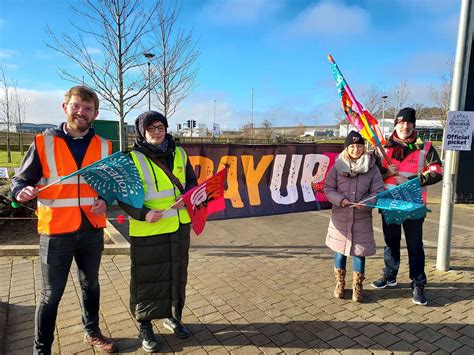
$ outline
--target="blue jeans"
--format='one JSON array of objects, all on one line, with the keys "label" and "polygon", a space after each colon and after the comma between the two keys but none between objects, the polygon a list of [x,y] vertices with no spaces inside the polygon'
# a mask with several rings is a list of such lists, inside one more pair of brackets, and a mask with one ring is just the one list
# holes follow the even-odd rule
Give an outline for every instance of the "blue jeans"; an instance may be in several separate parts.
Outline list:
[{"label": "blue jeans", "polygon": [[99,331],[99,311],[100,291],[98,279],[98,274],[102,252],[104,248],[103,229],[94,229],[55,236],[40,235],[40,257],[42,273],[42,289],[35,315],[35,337],[33,354],[50,354],[52,344],[54,340],[54,333],[58,307],[66,285],[73,257],[77,265],[77,271],[81,289],[80,299],[83,310],[82,320],[85,330],[91,336]]},{"label": "blue jeans", "polygon": [[[420,286],[424,287],[427,281],[426,275],[424,271],[425,261],[425,257],[422,238],[424,218],[416,220],[407,220],[402,224],[405,235],[408,253],[409,263],[409,276],[412,281],[412,286]],[[396,279],[400,264],[401,225],[393,224],[388,225],[382,216],[384,238],[385,242],[384,253],[384,262],[385,266],[383,271],[386,278]]]},{"label": "blue jeans", "polygon": [[[359,256],[354,256],[352,257],[353,265],[353,271],[356,272],[364,273],[365,271],[365,257]],[[334,256],[334,264],[336,269],[346,269],[347,258],[348,257],[344,255],[336,252]]]}]

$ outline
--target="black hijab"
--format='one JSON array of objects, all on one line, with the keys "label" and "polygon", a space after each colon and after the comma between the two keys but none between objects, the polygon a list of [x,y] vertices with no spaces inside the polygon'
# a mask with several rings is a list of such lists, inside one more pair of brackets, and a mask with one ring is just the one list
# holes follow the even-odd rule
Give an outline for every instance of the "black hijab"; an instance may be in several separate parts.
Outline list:
[{"label": "black hijab", "polygon": [[136,135],[135,142],[132,149],[139,151],[151,158],[162,159],[166,156],[173,153],[175,148],[175,143],[173,138],[170,134],[166,133],[163,143],[159,146],[149,143],[145,137],[145,131],[147,127],[155,122],[162,122],[167,130],[168,124],[166,117],[160,113],[155,111],[147,111],[138,116],[135,122],[135,127]]}]

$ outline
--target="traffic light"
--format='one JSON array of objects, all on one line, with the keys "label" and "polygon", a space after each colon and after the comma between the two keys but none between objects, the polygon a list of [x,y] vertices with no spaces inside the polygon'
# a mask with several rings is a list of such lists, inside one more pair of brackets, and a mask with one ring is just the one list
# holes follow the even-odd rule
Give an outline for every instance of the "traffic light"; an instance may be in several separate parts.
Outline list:
[{"label": "traffic light", "polygon": [[192,127],[192,123],[191,120],[190,120],[185,121],[187,122],[187,127],[190,128]]},{"label": "traffic light", "polygon": [[191,120],[192,126],[192,128],[195,128],[196,126],[196,121],[195,120]]},{"label": "traffic light", "polygon": [[180,123],[177,124],[177,128],[178,130],[182,129],[182,124]]}]

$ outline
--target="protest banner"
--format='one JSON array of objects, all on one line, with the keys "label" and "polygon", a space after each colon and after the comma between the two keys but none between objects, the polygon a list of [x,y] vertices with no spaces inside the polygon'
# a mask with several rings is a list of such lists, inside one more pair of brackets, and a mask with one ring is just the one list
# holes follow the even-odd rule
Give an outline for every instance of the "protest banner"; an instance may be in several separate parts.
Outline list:
[{"label": "protest banner", "polygon": [[342,148],[342,144],[287,144],[271,145],[209,144],[183,144],[200,184],[228,164],[229,169],[225,182],[224,198],[226,205],[225,210],[215,213],[208,220],[263,216],[308,211],[314,211],[331,208],[331,204],[327,200],[323,190],[325,178]]}]

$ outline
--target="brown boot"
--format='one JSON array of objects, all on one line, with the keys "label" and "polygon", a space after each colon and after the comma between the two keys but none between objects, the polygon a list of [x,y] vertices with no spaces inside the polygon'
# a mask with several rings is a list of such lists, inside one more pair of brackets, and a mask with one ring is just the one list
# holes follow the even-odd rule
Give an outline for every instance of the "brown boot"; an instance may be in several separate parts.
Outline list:
[{"label": "brown boot", "polygon": [[357,272],[353,272],[353,289],[352,300],[356,302],[362,302],[363,298],[362,294],[363,288],[363,282],[365,278],[363,273]]},{"label": "brown boot", "polygon": [[346,274],[346,270],[344,269],[335,269],[336,286],[334,292],[334,297],[337,298],[342,299],[344,298],[345,278]]},{"label": "brown boot", "polygon": [[110,353],[114,353],[118,352],[118,348],[111,339],[108,338],[103,335],[99,330],[97,334],[91,336],[86,333],[84,335],[84,342],[89,344],[93,346],[98,352]]}]

